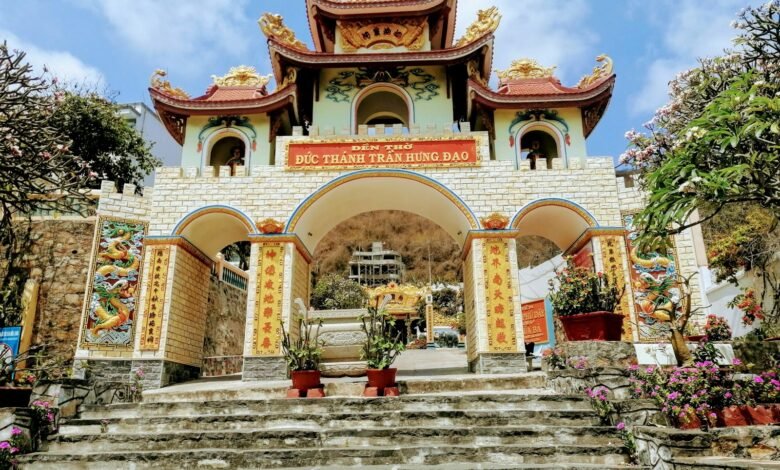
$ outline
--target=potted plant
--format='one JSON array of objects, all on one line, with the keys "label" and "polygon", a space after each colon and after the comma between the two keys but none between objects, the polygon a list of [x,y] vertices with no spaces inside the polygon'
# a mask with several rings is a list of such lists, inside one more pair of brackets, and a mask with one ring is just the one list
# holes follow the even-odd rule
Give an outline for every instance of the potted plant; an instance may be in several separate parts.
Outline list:
[{"label": "potted plant", "polygon": [[732,337],[732,331],[727,321],[722,317],[711,314],[707,316],[706,323],[704,327],[706,339],[711,342],[718,341],[729,341]]},{"label": "potted plant", "polygon": [[367,361],[367,368],[368,387],[376,387],[380,390],[394,385],[397,369],[390,367],[397,357],[398,353],[404,350],[404,345],[401,339],[401,333],[394,328],[395,320],[393,316],[386,311],[385,306],[389,300],[389,295],[381,303],[377,302],[377,307],[368,307],[366,312],[359,317],[362,329],[366,336],[360,358]]},{"label": "potted plant", "polygon": [[285,330],[282,324],[282,348],[292,380],[292,388],[302,392],[321,387],[319,365],[322,352],[320,347],[319,332],[322,325],[321,318],[315,326],[310,323],[305,315],[299,325],[299,332],[296,338],[291,337],[290,333]]},{"label": "potted plant", "polygon": [[609,276],[602,273],[596,273],[587,268],[575,266],[571,258],[567,258],[565,267],[557,272],[555,277],[550,280],[551,291],[550,297],[554,312],[562,324],[568,340],[572,341],[595,340],[617,341],[621,340],[623,315],[613,313],[625,290],[618,288],[616,280],[610,280]]}]

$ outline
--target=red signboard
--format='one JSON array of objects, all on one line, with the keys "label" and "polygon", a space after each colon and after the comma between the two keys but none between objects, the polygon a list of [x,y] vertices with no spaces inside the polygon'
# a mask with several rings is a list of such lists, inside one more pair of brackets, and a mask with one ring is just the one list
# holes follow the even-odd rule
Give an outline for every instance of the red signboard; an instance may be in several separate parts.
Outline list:
[{"label": "red signboard", "polygon": [[374,167],[436,167],[459,166],[477,166],[480,162],[475,138],[424,140],[411,138],[403,140],[347,141],[325,141],[321,142],[301,141],[288,141],[286,168],[296,170],[344,169]]},{"label": "red signboard", "polygon": [[586,244],[586,245],[573,255],[573,261],[576,267],[583,267],[591,269],[594,269],[593,250],[591,241]]},{"label": "red signboard", "polygon": [[549,342],[549,337],[547,325],[547,318],[544,299],[538,300],[522,304],[522,312],[524,336],[524,341],[540,344]]}]

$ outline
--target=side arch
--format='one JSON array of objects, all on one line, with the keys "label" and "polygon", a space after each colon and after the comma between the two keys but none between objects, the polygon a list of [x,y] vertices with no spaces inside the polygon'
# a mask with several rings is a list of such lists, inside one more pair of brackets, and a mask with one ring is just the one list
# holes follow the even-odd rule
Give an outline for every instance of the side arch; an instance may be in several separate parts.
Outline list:
[{"label": "side arch", "polygon": [[226,205],[212,205],[199,208],[181,218],[172,231],[172,235],[184,237],[209,256],[214,257],[222,248],[236,242],[247,240],[249,234],[257,233],[257,229],[250,217],[240,210]]},{"label": "side arch", "polygon": [[514,133],[515,151],[515,161],[516,169],[519,169],[521,164],[521,147],[522,137],[526,134],[535,130],[544,132],[551,136],[555,141],[557,146],[558,156],[563,162],[565,168],[569,168],[568,151],[565,142],[565,136],[557,127],[548,122],[541,120],[530,121],[519,127]]},{"label": "side arch", "polygon": [[570,246],[588,229],[600,226],[597,220],[591,213],[575,202],[559,198],[546,198],[534,201],[526,205],[517,212],[510,222],[510,227],[519,230],[518,236],[536,235],[549,239],[564,251]]},{"label": "side arch", "polygon": [[222,139],[226,137],[236,137],[244,143],[244,165],[248,167],[251,161],[253,145],[253,139],[244,131],[237,127],[229,127],[223,126],[210,131],[205,138],[201,151],[201,167],[213,165],[210,160],[212,151],[215,144]]}]

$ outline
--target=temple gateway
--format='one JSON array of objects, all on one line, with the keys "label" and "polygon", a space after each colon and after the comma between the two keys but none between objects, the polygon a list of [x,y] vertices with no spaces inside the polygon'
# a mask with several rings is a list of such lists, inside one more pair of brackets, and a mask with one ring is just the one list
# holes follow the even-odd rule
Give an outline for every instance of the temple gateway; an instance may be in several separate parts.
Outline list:
[{"label": "temple gateway", "polygon": [[[501,18],[496,8],[483,9],[461,38],[454,35],[456,0],[306,0],[313,51],[301,42],[278,15],[264,14],[258,23],[266,38],[272,66],[269,76],[242,65],[214,78],[204,95],[192,96],[171,84],[163,71],[155,72],[149,90],[154,106],[171,134],[183,147],[180,166],[157,169],[155,186],[139,197],[130,184],[119,193],[111,181],[102,182],[90,277],[76,353],[76,368],[101,378],[144,368],[147,389],[203,375],[208,284],[213,271],[242,290],[246,298],[243,339],[230,364],[246,380],[278,379],[287,376],[279,342],[282,327],[297,335],[299,316],[309,305],[312,254],[322,238],[340,222],[366,211],[400,210],[424,216],[442,227],[461,246],[469,369],[476,373],[522,372],[526,369],[521,293],[525,288],[518,275],[516,238],[526,235],[545,236],[579,264],[615,275],[627,291],[618,311],[627,317],[624,340],[651,341],[661,334],[645,290],[661,276],[695,272],[699,253],[691,231],[674,238],[674,250],[649,259],[632,248],[632,215],[642,207],[642,196],[629,176],[615,175],[613,158],[588,156],[587,139],[607,109],[616,79],[610,58],[597,56],[595,67],[576,84],[564,85],[554,76],[554,69],[520,57],[498,74],[498,87],[490,86],[495,31]],[[251,242],[249,269],[245,272],[228,266],[217,256],[224,247],[240,241]]]}]

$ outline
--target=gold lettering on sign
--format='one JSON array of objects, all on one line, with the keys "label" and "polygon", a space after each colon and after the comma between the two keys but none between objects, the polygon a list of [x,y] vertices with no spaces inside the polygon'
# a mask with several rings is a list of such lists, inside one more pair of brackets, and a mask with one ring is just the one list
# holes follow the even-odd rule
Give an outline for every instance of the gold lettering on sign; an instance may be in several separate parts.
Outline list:
[{"label": "gold lettering on sign", "polygon": [[487,239],[484,243],[483,259],[488,329],[488,346],[490,352],[517,352],[517,347],[511,269],[507,241],[500,239]]},{"label": "gold lettering on sign", "polygon": [[[625,285],[625,275],[623,267],[623,258],[620,246],[623,242],[623,238],[619,236],[606,236],[600,238],[603,268],[605,273],[616,283],[619,291],[624,289]],[[623,296],[615,311],[630,320],[629,299],[630,295],[626,295],[625,291]],[[632,341],[632,330],[631,321],[624,321],[622,340]]]},{"label": "gold lettering on sign", "polygon": [[144,323],[141,331],[140,344],[140,350],[155,351],[159,350],[164,310],[170,253],[170,247],[166,246],[152,247],[150,261],[150,271],[147,280],[146,300],[144,314]]},{"label": "gold lettering on sign", "polygon": [[273,356],[280,354],[282,299],[282,290],[284,266],[284,247],[280,244],[262,244],[259,251],[256,293],[256,304],[254,320],[253,354],[263,356]]},{"label": "gold lettering on sign", "polygon": [[425,42],[425,32],[426,17],[413,18],[393,19],[386,21],[378,22],[362,20],[352,21],[340,21],[338,25],[340,36],[340,45],[345,52],[353,52],[361,48],[386,49],[396,47],[405,47],[410,50],[420,50]]}]

